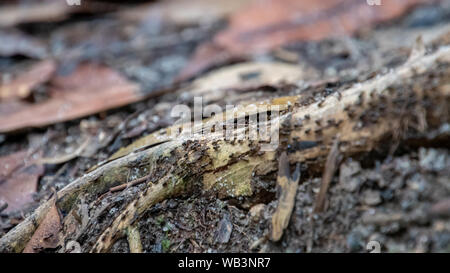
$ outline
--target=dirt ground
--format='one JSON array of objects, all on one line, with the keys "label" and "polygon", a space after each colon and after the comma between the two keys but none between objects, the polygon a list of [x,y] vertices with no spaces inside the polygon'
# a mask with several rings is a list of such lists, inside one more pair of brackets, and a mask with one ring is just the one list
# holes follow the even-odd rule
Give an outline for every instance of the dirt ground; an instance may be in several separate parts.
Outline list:
[{"label": "dirt ground", "polygon": [[[379,241],[382,252],[448,252],[450,242],[449,221],[441,218],[440,212],[430,208],[448,196],[449,158],[448,149],[421,148],[417,151],[411,151],[400,156],[389,157],[379,161],[373,162],[374,166],[361,166],[360,161],[349,159],[340,166],[340,174],[334,177],[327,211],[313,218],[309,217],[313,208],[314,199],[320,187],[320,178],[311,178],[303,181],[297,192],[296,203],[289,226],[282,240],[278,243],[255,243],[268,231],[275,202],[259,203],[249,210],[236,206],[232,200],[219,200],[211,196],[192,196],[180,199],[167,200],[152,209],[139,224],[146,252],[249,252],[254,251],[300,253],[311,252],[367,252],[366,246],[371,241]],[[124,239],[115,243],[112,252],[128,252],[128,242]],[[226,229],[227,224],[231,226],[231,232]],[[224,236],[228,239],[221,241]]]},{"label": "dirt ground", "polygon": [[[193,195],[166,200],[152,207],[138,223],[144,252],[288,252],[293,253],[316,252],[368,252],[368,242],[379,242],[382,252],[450,252],[450,156],[447,136],[442,142],[425,143],[387,142],[386,146],[354,158],[347,158],[341,163],[329,189],[325,212],[311,216],[315,198],[320,188],[321,173],[303,168],[290,223],[279,243],[264,240],[270,229],[270,220],[276,205],[276,172],[255,179],[259,190],[258,198],[238,199],[221,199],[214,195],[197,192]],[[0,237],[17,225],[42,202],[49,199],[54,190],[59,190],[97,164],[105,160],[120,148],[143,136],[170,125],[175,121],[168,114],[173,105],[190,101],[173,85],[173,80],[188,61],[196,47],[226,25],[223,20],[196,24],[181,28],[166,22],[143,27],[133,22],[126,22],[102,13],[75,15],[61,22],[22,24],[17,27],[23,32],[39,38],[61,63],[58,73],[70,73],[78,63],[88,60],[108,65],[139,84],[149,98],[127,106],[67,122],[0,135],[0,157],[21,150],[43,149],[45,157],[58,156],[61,152],[70,153],[82,144],[84,132],[91,132],[98,139],[80,156],[60,164],[47,164],[43,175],[39,180],[33,203],[21,210],[0,214]],[[450,30],[450,4],[422,5],[396,20],[359,33],[351,38],[333,38],[317,41],[291,43],[284,48],[300,57],[294,63],[306,70],[312,82],[327,78],[338,78],[337,84],[326,88],[339,89],[371,77],[376,73],[385,73],[406,61],[417,36],[421,34],[425,43],[432,46],[434,40]],[[24,56],[0,57],[0,73],[17,73],[34,62]],[[105,219],[115,215],[120,204],[112,208],[106,205],[109,199],[104,199],[100,205]],[[115,243],[110,252],[129,252],[127,240],[123,238]],[[277,52],[268,52],[264,59],[293,63]],[[44,89],[35,91],[29,100],[37,101],[46,99],[48,90]],[[291,86],[286,94],[302,93],[302,86]],[[124,193],[123,200],[140,190],[140,185]],[[441,129],[449,134],[449,124],[442,124]],[[136,37],[147,40],[139,44]],[[156,96],[151,95],[162,90],[163,94]],[[99,50],[99,44],[108,43]]]}]

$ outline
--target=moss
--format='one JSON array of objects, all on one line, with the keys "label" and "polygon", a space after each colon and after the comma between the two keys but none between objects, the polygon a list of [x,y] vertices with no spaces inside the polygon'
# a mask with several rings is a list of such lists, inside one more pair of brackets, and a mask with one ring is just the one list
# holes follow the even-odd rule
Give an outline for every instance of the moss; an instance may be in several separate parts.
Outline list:
[{"label": "moss", "polygon": [[157,217],[156,222],[159,226],[162,226],[164,223],[165,222],[164,217],[165,216],[161,215]]},{"label": "moss", "polygon": [[163,252],[168,252],[170,248],[171,244],[171,242],[166,236],[161,242],[161,244]]},{"label": "moss", "polygon": [[219,191],[230,197],[245,196],[251,196],[253,193],[251,183],[252,175],[255,165],[251,163],[244,161],[240,161],[231,165],[225,170],[221,172],[215,173],[213,172],[205,174],[203,182],[206,190],[214,189]]}]

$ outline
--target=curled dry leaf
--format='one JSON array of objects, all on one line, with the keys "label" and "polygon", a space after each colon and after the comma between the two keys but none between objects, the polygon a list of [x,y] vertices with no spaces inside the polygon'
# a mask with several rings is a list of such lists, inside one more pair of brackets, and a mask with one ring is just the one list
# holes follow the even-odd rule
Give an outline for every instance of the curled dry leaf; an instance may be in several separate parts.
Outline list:
[{"label": "curled dry leaf", "polygon": [[19,210],[29,203],[33,202],[32,194],[36,192],[38,179],[43,174],[44,170],[43,165],[28,165],[27,159],[28,155],[27,151],[22,151],[3,157],[0,157],[0,199],[8,204],[8,207],[3,212],[9,212]]},{"label": "curled dry leaf", "polygon": [[23,251],[23,253],[36,253],[46,249],[53,249],[57,247],[59,243],[59,232],[62,226],[61,221],[61,217],[58,211],[56,204],[54,203],[45,217],[38,227]]},{"label": "curled dry leaf", "polygon": [[404,14],[414,5],[428,3],[428,0],[392,0],[382,5],[368,5],[366,1],[354,0],[325,0],[321,1],[309,0],[255,0],[248,6],[236,12],[231,16],[228,28],[218,33],[213,39],[212,43],[208,42],[198,48],[191,61],[184,70],[180,73],[179,80],[189,79],[209,68],[223,62],[226,55],[226,60],[271,50],[291,42],[302,41],[319,40],[335,36],[342,36],[351,35],[361,29],[394,19]]},{"label": "curled dry leaf", "polygon": [[2,115],[0,118],[0,132],[4,133],[29,127],[39,127],[70,120],[93,114],[113,108],[123,106],[140,100],[145,96],[139,92],[138,85],[129,81],[119,73],[105,66],[87,63],[79,66],[72,74],[65,76],[58,76],[51,81],[52,86],[49,99],[40,103],[32,104],[23,104],[18,106],[12,107],[10,111],[2,111]]},{"label": "curled dry leaf", "polygon": [[35,87],[42,83],[47,82],[56,70],[56,64],[51,60],[46,60],[38,63],[34,65],[27,71],[19,75],[14,79],[10,82],[2,85],[0,85],[0,100],[4,100],[18,98],[24,98],[28,96]]}]

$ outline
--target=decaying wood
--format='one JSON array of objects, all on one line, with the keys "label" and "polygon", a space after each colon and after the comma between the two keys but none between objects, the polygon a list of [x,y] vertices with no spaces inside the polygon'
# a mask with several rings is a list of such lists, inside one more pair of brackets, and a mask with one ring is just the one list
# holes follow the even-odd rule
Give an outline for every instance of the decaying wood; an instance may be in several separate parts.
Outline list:
[{"label": "decaying wood", "polygon": [[[62,189],[58,194],[57,206],[65,216],[60,234],[62,251],[68,241],[80,241],[82,251],[107,252],[117,239],[126,235],[126,231],[152,206],[168,198],[200,189],[204,191],[214,191],[221,197],[252,196],[254,192],[253,177],[268,174],[276,170],[280,152],[287,150],[290,164],[303,164],[322,167],[337,134],[340,135],[339,153],[345,157],[372,150],[384,140],[393,136],[403,139],[440,136],[440,126],[449,122],[450,69],[450,47],[445,46],[428,55],[410,61],[390,72],[354,86],[338,94],[334,93],[314,103],[302,104],[302,95],[274,99],[261,103],[280,105],[280,116],[269,121],[271,125],[280,124],[280,144],[275,151],[261,151],[261,143],[249,140],[229,141],[216,134],[205,137],[201,136],[170,138],[170,131],[177,126],[156,132],[147,138],[143,146],[148,147],[136,150],[136,146],[123,150],[110,161],[94,169]],[[96,212],[99,196],[111,197],[115,194],[129,194],[133,188],[110,194],[109,189],[127,181],[130,170],[136,175],[130,179],[137,179],[149,175],[153,178],[131,196],[107,226],[97,232],[92,228],[98,221]],[[0,252],[21,252],[51,208],[53,203],[49,201],[43,204],[29,217],[0,239]],[[421,109],[427,131],[418,129],[417,109]],[[203,122],[219,119],[221,115],[217,115]],[[247,110],[245,104],[241,110]]]},{"label": "decaying wood", "polygon": [[129,226],[127,230],[127,237],[129,245],[130,253],[142,253],[142,245],[140,237],[140,233],[138,227],[133,225],[134,226]]},{"label": "decaying wood", "polygon": [[338,165],[339,149],[339,141],[337,137],[330,151],[326,161],[325,168],[320,190],[315,202],[314,211],[316,213],[322,212],[324,210],[326,194],[330,184]]},{"label": "decaying wood", "polygon": [[296,194],[300,177],[300,166],[298,163],[292,176],[290,175],[289,162],[287,155],[283,153],[280,158],[278,171],[277,184],[279,188],[280,192],[278,200],[277,208],[272,216],[272,226],[271,241],[277,241],[281,239],[284,230],[288,225],[292,211],[294,206]]},{"label": "decaying wood", "polygon": [[148,181],[151,177],[151,176],[149,175],[136,179],[127,183],[125,183],[121,185],[113,187],[108,190],[111,192],[115,192],[123,190],[127,188],[128,187],[134,186]]}]

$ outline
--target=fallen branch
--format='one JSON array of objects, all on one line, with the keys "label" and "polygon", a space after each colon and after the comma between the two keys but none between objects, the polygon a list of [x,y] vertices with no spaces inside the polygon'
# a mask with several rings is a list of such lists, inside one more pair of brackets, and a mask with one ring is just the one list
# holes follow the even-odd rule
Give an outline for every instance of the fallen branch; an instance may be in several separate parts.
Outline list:
[{"label": "fallen branch", "polygon": [[[431,54],[413,60],[389,73],[325,97],[320,101],[309,104],[300,104],[303,95],[275,99],[264,103],[283,105],[281,116],[270,120],[271,124],[281,123],[279,151],[261,151],[261,144],[250,140],[229,141],[215,135],[210,138],[197,137],[172,139],[158,131],[149,137],[159,143],[139,151],[122,151],[121,157],[95,169],[71,183],[59,192],[57,204],[65,216],[60,236],[61,243],[73,240],[80,242],[82,251],[107,252],[115,241],[125,234],[125,230],[136,222],[151,206],[168,198],[198,190],[215,192],[221,197],[252,196],[254,192],[253,177],[268,174],[277,169],[279,152],[286,149],[290,151],[288,156],[290,164],[303,163],[311,169],[322,168],[336,137],[340,133],[340,154],[345,157],[372,150],[393,135],[393,128],[398,128],[397,136],[403,140],[420,137],[441,138],[438,132],[441,125],[449,122],[450,69],[450,47],[446,46]],[[132,189],[107,194],[124,196],[125,204],[109,222],[98,229],[98,215],[90,218],[86,229],[76,218],[80,197],[90,200],[89,209],[93,211],[97,208],[97,198],[123,181],[127,181],[129,170],[137,171],[139,176],[151,175],[153,181],[140,187],[140,191],[130,195]],[[51,203],[45,202],[33,214],[0,239],[0,252],[21,252],[51,207]],[[424,109],[427,132],[417,131],[415,109]],[[84,233],[84,241],[77,240]]]}]

